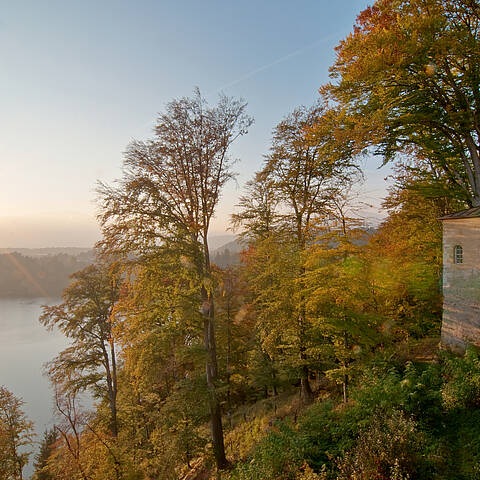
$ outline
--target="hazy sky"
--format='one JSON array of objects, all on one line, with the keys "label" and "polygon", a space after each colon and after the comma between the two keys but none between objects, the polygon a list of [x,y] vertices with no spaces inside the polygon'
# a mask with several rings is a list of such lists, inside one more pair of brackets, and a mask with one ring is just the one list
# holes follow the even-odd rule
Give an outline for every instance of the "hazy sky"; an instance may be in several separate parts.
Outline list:
[{"label": "hazy sky", "polygon": [[[0,247],[89,246],[100,236],[95,222],[94,187],[98,179],[108,182],[121,175],[122,153],[132,138],[144,139],[150,136],[156,115],[171,98],[190,95],[196,85],[211,103],[215,102],[219,92],[246,99],[256,122],[249,134],[235,145],[234,155],[240,159],[238,185],[228,184],[213,229],[222,233],[244,182],[261,166],[262,156],[268,149],[272,128],[297,105],[312,103],[316,99],[318,87],[328,79],[328,68],[334,60],[334,46],[351,31],[356,15],[368,4],[366,0],[256,1],[203,0],[111,1],[0,1]],[[378,170],[379,160],[367,162],[366,198],[377,204],[384,194],[386,169]]]}]

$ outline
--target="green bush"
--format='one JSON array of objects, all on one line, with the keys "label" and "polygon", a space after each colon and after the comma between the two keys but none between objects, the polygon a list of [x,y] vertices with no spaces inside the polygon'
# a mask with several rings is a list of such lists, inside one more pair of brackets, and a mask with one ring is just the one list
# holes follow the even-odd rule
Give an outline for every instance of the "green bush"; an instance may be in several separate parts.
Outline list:
[{"label": "green bush", "polygon": [[251,458],[248,462],[238,464],[231,477],[232,479],[245,480],[293,480],[303,463],[304,453],[304,444],[301,437],[291,426],[283,422],[278,422],[275,426],[257,446]]},{"label": "green bush", "polygon": [[480,406],[480,358],[477,350],[471,347],[467,349],[464,358],[448,355],[446,356],[444,365],[445,383],[442,389],[442,397],[446,408],[471,408]]},{"label": "green bush", "polygon": [[301,414],[296,425],[279,421],[254,448],[247,462],[239,463],[231,476],[238,480],[297,480],[301,478],[317,478],[333,480],[368,480],[378,478],[393,480],[417,479],[422,480],[480,480],[480,376],[480,358],[476,351],[469,349],[463,358],[449,355],[443,356],[438,363],[401,365],[376,358],[352,386],[350,403],[342,404],[332,399],[313,404]]},{"label": "green bush", "polygon": [[405,480],[411,478],[420,478],[419,473],[425,469],[425,462],[421,454],[423,447],[422,435],[418,431],[416,422],[401,411],[393,411],[392,413],[374,416],[370,426],[362,431],[354,448],[345,454],[343,458],[338,461],[339,474],[337,480],[366,480],[377,479]]}]

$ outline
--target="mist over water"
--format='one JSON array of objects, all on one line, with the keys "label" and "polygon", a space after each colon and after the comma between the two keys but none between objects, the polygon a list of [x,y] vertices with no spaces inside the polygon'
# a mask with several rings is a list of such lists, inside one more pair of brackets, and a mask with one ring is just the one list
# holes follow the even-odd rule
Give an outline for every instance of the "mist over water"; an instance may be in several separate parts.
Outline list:
[{"label": "mist over water", "polygon": [[[52,395],[47,378],[43,376],[43,365],[55,356],[69,344],[67,340],[59,331],[48,331],[39,323],[38,319],[41,313],[41,306],[47,304],[52,305],[58,303],[61,299],[41,298],[33,299],[0,299],[0,385],[4,385],[8,389],[17,397],[22,397],[25,402],[24,410],[29,419],[35,422],[35,429],[39,441],[45,428],[53,426],[52,415],[53,411],[52,402]],[[27,474],[31,473],[31,465],[24,470]]]}]

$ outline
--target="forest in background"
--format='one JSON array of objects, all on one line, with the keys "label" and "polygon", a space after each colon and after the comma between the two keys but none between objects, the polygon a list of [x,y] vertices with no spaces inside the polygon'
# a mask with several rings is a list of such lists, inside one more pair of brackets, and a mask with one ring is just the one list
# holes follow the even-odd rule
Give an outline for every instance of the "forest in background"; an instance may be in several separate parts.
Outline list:
[{"label": "forest in background", "polygon": [[[10,299],[47,297],[54,298],[60,297],[70,281],[70,276],[95,261],[95,253],[93,249],[75,248],[59,248],[19,249],[15,248],[7,249],[0,249],[0,298]],[[234,240],[223,246],[213,251],[213,260],[218,266],[223,267],[239,264],[241,247],[239,243]]]},{"label": "forest in background", "polygon": [[95,255],[92,249],[74,249],[46,248],[44,249],[0,249],[0,298],[26,298],[49,297],[59,297],[68,284],[71,274],[87,266],[94,261]]},{"label": "forest in background", "polygon": [[[34,479],[193,480],[220,478],[233,480],[480,479],[480,354],[471,346],[460,356],[439,349],[441,318],[441,215],[480,204],[480,5],[468,0],[378,0],[358,16],[353,32],[338,45],[330,83],[322,86],[317,104],[296,108],[275,126],[270,149],[258,173],[249,181],[231,222],[243,241],[239,264],[226,266],[214,263],[208,242],[209,227],[223,188],[236,173],[228,153],[230,145],[253,125],[244,101],[223,96],[211,107],[196,89],[192,97],[173,100],[159,115],[152,140],[131,142],[124,155],[124,176],[112,185],[98,184],[99,219],[103,234],[95,263],[75,273],[58,306],[45,307],[40,320],[47,328],[58,327],[72,343],[47,365],[57,416],[55,427],[44,435],[35,463]],[[0,406],[0,478],[20,480],[31,442],[31,425],[22,412],[21,401],[3,389]],[[362,221],[357,186],[362,182],[361,158],[374,155],[395,165],[394,184],[383,204],[388,216],[374,232]],[[86,391],[96,399],[94,411],[83,410],[80,396]]]}]

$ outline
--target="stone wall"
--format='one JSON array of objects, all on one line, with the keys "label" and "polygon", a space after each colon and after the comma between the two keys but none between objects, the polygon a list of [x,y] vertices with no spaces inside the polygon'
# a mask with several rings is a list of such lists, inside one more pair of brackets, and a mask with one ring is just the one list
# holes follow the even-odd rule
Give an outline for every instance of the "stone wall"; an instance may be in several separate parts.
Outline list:
[{"label": "stone wall", "polygon": [[[473,344],[480,347],[480,217],[443,220],[443,297],[442,345],[456,351],[463,351],[467,344]],[[459,264],[454,263],[454,248],[457,244],[463,248],[463,263]]]}]

